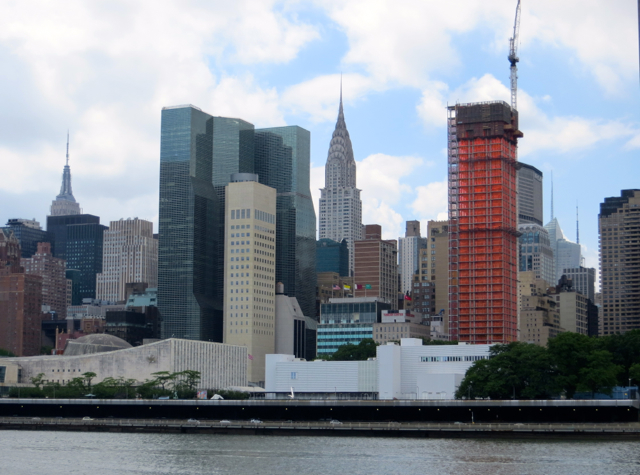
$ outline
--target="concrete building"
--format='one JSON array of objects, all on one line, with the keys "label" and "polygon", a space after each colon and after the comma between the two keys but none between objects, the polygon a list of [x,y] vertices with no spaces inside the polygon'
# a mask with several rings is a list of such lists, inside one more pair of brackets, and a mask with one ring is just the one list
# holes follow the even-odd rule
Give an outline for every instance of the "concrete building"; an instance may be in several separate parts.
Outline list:
[{"label": "concrete building", "polygon": [[521,233],[518,239],[519,247],[519,259],[518,272],[527,272],[531,271],[535,273],[536,278],[544,280],[552,284],[558,283],[555,277],[554,248],[551,244],[548,231],[541,225],[529,222],[518,225],[518,231]]},{"label": "concrete building", "polygon": [[518,185],[518,224],[535,224],[539,226],[543,226],[543,173],[533,166],[520,162],[517,173]]},{"label": "concrete building", "polygon": [[318,326],[317,345],[317,356],[330,356],[341,346],[349,343],[357,345],[364,339],[373,339],[373,324],[381,322],[382,311],[391,310],[391,304],[383,301],[377,297],[358,297],[354,298],[332,298],[329,303],[321,304],[320,322]]},{"label": "concrete building", "polygon": [[129,218],[110,222],[109,229],[104,232],[102,267],[102,272],[97,275],[97,283],[96,298],[101,300],[120,301],[126,300],[125,287],[127,283],[147,283],[149,287],[157,288],[158,252],[158,241],[153,236],[153,223],[148,221],[135,218]]},{"label": "concrete building", "polygon": [[560,318],[560,326],[565,331],[587,335],[589,334],[589,307],[587,297],[578,292],[571,286],[570,281],[561,279],[560,283],[557,287],[555,298],[558,305]]},{"label": "concrete building", "polygon": [[293,387],[296,398],[304,398],[305,394],[313,394],[320,397],[328,397],[342,393],[372,393],[382,400],[405,399],[453,399],[456,391],[469,367],[476,361],[489,358],[490,345],[450,345],[424,346],[420,339],[402,339],[400,345],[392,343],[378,346],[376,359],[369,361],[339,362],[325,361],[306,362],[297,360],[291,355],[267,355],[266,383],[265,388],[267,393],[288,394]]},{"label": "concrete building", "polygon": [[412,309],[423,317],[429,319],[439,313],[436,306],[436,284],[431,281],[419,281],[419,276],[416,275],[413,283],[411,294],[412,302]]},{"label": "concrete building", "polygon": [[355,242],[355,269],[354,278],[355,286],[354,297],[378,297],[388,303],[395,305],[398,296],[397,285],[397,246],[395,240],[381,240],[381,225],[365,225],[365,239]]},{"label": "concrete building", "polygon": [[622,190],[619,197],[607,197],[600,206],[599,223],[600,251],[600,262],[602,303],[603,335],[622,333],[640,328],[640,299],[638,293],[640,286],[640,273],[638,273],[638,255],[640,248],[640,189]]},{"label": "concrete building", "polygon": [[275,314],[276,232],[276,189],[258,183],[258,176],[253,174],[234,174],[226,188],[226,207],[225,216],[226,228],[225,263],[224,298],[224,343],[247,347],[249,356],[248,369],[249,382],[258,383],[264,381],[265,355],[275,352]]},{"label": "concrete building", "polygon": [[506,343],[517,340],[517,187],[516,183],[517,153],[517,140],[523,135],[518,128],[518,112],[501,100],[487,103],[459,104],[448,107],[448,165],[449,235],[449,327],[451,339],[477,344],[494,343]]},{"label": "concrete building", "polygon": [[71,175],[69,163],[69,137],[68,135],[67,140],[66,163],[64,167],[60,193],[52,203],[50,211],[51,216],[62,216],[77,215],[81,214],[80,206],[75,199],[72,192],[71,179]]},{"label": "concrete building", "polygon": [[557,218],[553,218],[545,227],[549,234],[550,244],[554,252],[555,279],[552,285],[556,285],[561,277],[564,269],[571,268],[577,268],[582,266],[582,257],[580,245],[568,240],[564,235]]},{"label": "concrete building", "polygon": [[[129,344],[111,335],[90,335],[74,341],[74,345],[82,347],[74,350],[77,355],[71,356],[38,356],[26,358],[4,358],[1,363],[18,365],[20,377],[12,381],[5,378],[5,384],[28,383],[31,378],[43,372],[47,381],[64,384],[86,372],[93,372],[97,374],[92,383],[97,383],[107,378],[116,378],[134,379],[140,382],[153,378],[152,374],[160,371],[177,372],[188,370],[194,370],[202,373],[199,388],[216,389],[238,386],[247,386],[247,349],[243,347],[206,342],[170,339],[128,349]],[[92,347],[123,348],[105,352],[92,353]]]},{"label": "concrete building", "polygon": [[24,268],[26,274],[39,275],[42,279],[42,304],[47,306],[56,313],[58,319],[64,319],[67,315],[68,298],[67,294],[68,288],[68,282],[66,276],[66,264],[64,260],[53,257],[51,250],[51,244],[47,242],[38,243],[37,252],[30,258],[21,258],[21,264]]},{"label": "concrete building", "polygon": [[317,321],[304,315],[300,306],[296,298],[286,295],[283,283],[276,284],[275,307],[275,352],[279,354],[291,354],[298,358],[302,358],[311,360],[315,358],[316,354]]},{"label": "concrete building", "polygon": [[[427,235],[427,248],[420,251],[420,274],[419,279],[421,282],[430,281],[435,289],[434,301],[431,305],[431,316],[438,316],[438,321],[442,323],[442,331],[448,335],[449,331],[449,320],[448,316],[449,306],[449,236],[448,232],[449,226],[449,221],[431,221],[428,222]],[[422,312],[424,316],[427,313]]]},{"label": "concrete building", "polygon": [[423,317],[405,310],[391,310],[382,312],[381,323],[374,323],[373,328],[373,338],[376,344],[385,344],[390,341],[394,341],[398,342],[404,338],[414,338],[422,340],[430,340],[430,324],[423,324]]},{"label": "concrete building", "polygon": [[351,274],[349,268],[349,251],[347,241],[344,239],[340,242],[329,239],[321,239],[316,242],[316,271],[318,274],[327,272],[336,273],[342,277],[349,277]]},{"label": "concrete building", "polygon": [[321,191],[321,196],[319,202],[319,239],[330,239],[339,242],[346,238],[349,251],[349,265],[350,275],[354,275],[355,269],[355,242],[363,239],[362,228],[362,203],[360,197],[360,190],[356,186],[356,165],[349,133],[345,124],[341,92],[338,118],[331,140],[325,170],[325,186]]},{"label": "concrete building", "polygon": [[546,282],[536,279],[534,286],[529,293],[520,296],[520,341],[531,343],[546,347],[548,340],[556,336],[564,330],[561,326],[558,304],[554,296],[547,293],[545,286]]},{"label": "concrete building", "polygon": [[596,272],[595,268],[586,268],[581,266],[577,268],[567,268],[563,269],[562,274],[572,281],[573,289],[580,293],[593,302],[595,301],[595,278]]},{"label": "concrete building", "polygon": [[10,230],[20,243],[21,253],[21,258],[31,258],[37,251],[38,243],[43,242],[53,243],[53,238],[52,234],[42,229],[39,222],[34,219],[9,219],[5,228],[0,228],[9,233]]},{"label": "concrete building", "polygon": [[420,230],[420,221],[406,221],[406,228],[405,237],[398,237],[398,262],[400,278],[400,291],[404,294],[411,291],[413,282],[413,276],[419,273],[419,258],[420,250],[427,248],[427,238],[421,237]]}]

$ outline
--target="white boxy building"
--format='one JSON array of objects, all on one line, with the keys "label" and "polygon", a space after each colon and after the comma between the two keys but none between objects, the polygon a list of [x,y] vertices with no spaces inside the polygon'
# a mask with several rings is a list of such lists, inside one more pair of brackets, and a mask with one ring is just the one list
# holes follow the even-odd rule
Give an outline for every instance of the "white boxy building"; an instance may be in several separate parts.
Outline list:
[{"label": "white boxy building", "polygon": [[295,358],[291,355],[266,355],[266,382],[265,389],[267,393],[298,393],[353,393],[378,392],[378,399],[452,399],[467,370],[475,361],[488,358],[490,345],[423,345],[421,339],[402,339],[400,345],[390,343],[377,347],[377,358],[367,361],[317,361],[309,362]]}]

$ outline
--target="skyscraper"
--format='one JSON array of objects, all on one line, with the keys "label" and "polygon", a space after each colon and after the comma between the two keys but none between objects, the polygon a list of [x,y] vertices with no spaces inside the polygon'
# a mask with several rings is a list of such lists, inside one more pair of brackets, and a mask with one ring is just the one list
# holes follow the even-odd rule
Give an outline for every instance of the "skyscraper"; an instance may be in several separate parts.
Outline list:
[{"label": "skyscraper", "polygon": [[554,253],[555,278],[552,284],[556,285],[563,274],[563,270],[569,268],[576,268],[582,266],[581,246],[565,238],[557,218],[552,218],[552,220],[543,227],[548,231],[550,243]]},{"label": "skyscraper", "polygon": [[265,355],[275,353],[275,287],[274,282],[276,271],[276,189],[258,183],[258,176],[254,174],[234,174],[226,188],[225,237],[224,320],[224,343],[247,347],[249,356],[248,369],[248,381],[258,384],[265,381]]},{"label": "skyscraper", "polygon": [[97,276],[102,270],[103,248],[103,242],[104,232],[108,229],[106,226],[95,223],[85,224],[72,225],[67,227],[67,250],[66,254],[67,268],[80,271],[79,290],[78,288],[79,297],[83,299],[87,298],[96,299],[96,286]]},{"label": "skyscraper", "polygon": [[[69,228],[74,225],[99,224],[101,219],[98,216],[86,214],[79,214],[75,215],[47,216],[47,231],[52,235],[53,243],[52,249],[54,256],[68,261],[67,256],[67,247]],[[70,268],[68,264],[66,268]]]},{"label": "skyscraper", "polygon": [[520,162],[517,173],[518,185],[518,224],[524,224],[534,223],[542,227],[543,223],[543,173],[533,166]]},{"label": "skyscraper", "polygon": [[162,319],[162,336],[173,337],[223,342],[224,228],[224,190],[232,173],[254,173],[254,126],[239,119],[214,117],[191,105],[163,107],[161,130],[158,273],[158,306]]},{"label": "skyscraper", "polygon": [[517,204],[516,185],[517,139],[523,135],[518,129],[518,112],[502,101],[450,106],[448,118],[449,250],[449,309],[450,339],[477,344],[510,342],[517,340]]},{"label": "skyscraper", "polygon": [[43,242],[53,243],[54,239],[52,234],[42,229],[39,222],[34,219],[9,219],[4,230],[11,231],[18,240],[20,244],[22,258],[28,258],[33,256],[37,251],[38,247],[38,243]]},{"label": "skyscraper", "polygon": [[32,274],[42,277],[42,304],[50,306],[51,310],[56,312],[58,319],[64,319],[67,315],[67,303],[68,298],[67,293],[66,264],[64,260],[54,257],[51,252],[51,244],[47,242],[38,243],[37,252],[30,258],[21,258],[21,264],[24,268],[26,274]]},{"label": "skyscraper", "polygon": [[356,168],[351,141],[344,117],[341,91],[338,119],[330,144],[325,170],[325,188],[321,189],[321,196],[319,202],[319,239],[327,238],[339,242],[346,238],[348,244],[350,259],[350,271],[353,276],[355,264],[354,242],[363,238],[362,233],[362,203],[360,197],[360,190],[356,188]]},{"label": "skyscraper", "polygon": [[621,333],[640,328],[640,297],[638,293],[640,286],[639,260],[640,250],[640,189],[621,190],[621,197],[607,197],[600,206],[599,223],[601,284],[602,296],[602,326],[604,335]]},{"label": "skyscraper", "polygon": [[593,302],[595,301],[595,282],[596,268],[591,268],[579,267],[577,268],[567,268],[563,269],[563,275],[572,280],[573,288]]},{"label": "skyscraper", "polygon": [[109,229],[104,234],[102,271],[97,277],[97,285],[96,298],[116,302],[125,300],[125,284],[130,283],[146,282],[150,288],[157,288],[158,242],[153,236],[153,223],[136,218],[116,221],[111,221]]},{"label": "skyscraper", "polygon": [[518,272],[525,272],[531,271],[535,274],[535,278],[544,280],[551,286],[558,282],[555,277],[554,256],[554,249],[551,244],[548,231],[542,226],[536,223],[522,223],[518,225],[518,231],[521,233],[518,239],[519,245],[519,259]]},{"label": "skyscraper", "polygon": [[418,260],[419,254],[419,250],[425,248],[427,244],[427,239],[422,237],[420,233],[420,221],[407,221],[406,226],[405,237],[399,237],[398,242],[398,261],[401,285],[400,290],[404,294],[412,289],[413,276],[419,272],[419,265]]},{"label": "skyscraper", "polygon": [[81,213],[80,205],[76,201],[72,193],[71,180],[71,175],[69,163],[69,133],[67,139],[66,163],[63,170],[62,183],[60,193],[52,203],[50,213],[51,211],[51,216],[56,216],[77,215]]},{"label": "skyscraper", "polygon": [[296,126],[263,129],[256,129],[255,134],[255,170],[261,184],[277,189],[276,249],[276,281],[284,284],[285,293],[291,297],[296,297],[305,316],[316,318],[315,298],[316,292],[316,218],[310,191],[310,132]]},{"label": "skyscraper", "polygon": [[334,241],[330,239],[321,239],[316,242],[316,269],[317,273],[331,272],[343,277],[347,277],[350,275],[349,270],[349,255],[348,246],[346,240],[339,242]]},{"label": "skyscraper", "polygon": [[355,273],[354,277],[355,285],[354,297],[375,297],[395,307],[398,299],[397,284],[397,245],[395,240],[381,240],[381,225],[365,225],[365,239],[355,242]]}]

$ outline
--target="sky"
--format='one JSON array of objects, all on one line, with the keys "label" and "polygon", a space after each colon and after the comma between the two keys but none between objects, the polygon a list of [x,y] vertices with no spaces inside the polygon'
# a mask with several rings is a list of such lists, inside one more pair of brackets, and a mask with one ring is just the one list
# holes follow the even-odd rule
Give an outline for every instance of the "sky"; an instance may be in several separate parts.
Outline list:
[{"label": "sky", "polygon": [[[345,116],[357,164],[357,184],[362,191],[364,224],[380,223],[386,240],[404,236],[404,221],[420,219],[424,231],[428,220],[447,217],[446,106],[458,103],[498,100],[510,101],[508,52],[517,0],[458,0],[453,3],[433,0],[196,0],[168,1],[70,0],[25,2],[6,0],[0,6],[0,225],[10,218],[35,218],[44,225],[51,202],[59,192],[65,156],[67,130],[70,130],[70,159],[74,194],[85,213],[100,215],[102,223],[134,216],[153,221],[157,230],[161,107],[190,103],[213,115],[242,118],[258,128],[297,124],[311,132],[311,187],[316,210],[331,136],[337,118],[341,75]],[[576,205],[580,214],[580,240],[588,267],[598,267],[597,215],[604,197],[619,196],[621,189],[640,188],[640,110],[638,60],[638,14],[635,0],[523,0],[518,48],[518,106],[523,137],[519,144],[519,159],[544,172],[545,224],[550,218],[550,186],[553,173],[555,213],[568,240],[576,240]]]}]

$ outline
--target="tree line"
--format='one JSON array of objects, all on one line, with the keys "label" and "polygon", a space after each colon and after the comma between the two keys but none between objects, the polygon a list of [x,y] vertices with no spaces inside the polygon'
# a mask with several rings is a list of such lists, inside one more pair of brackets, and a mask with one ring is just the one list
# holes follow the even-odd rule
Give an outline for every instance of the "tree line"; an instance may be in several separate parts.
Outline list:
[{"label": "tree line", "polygon": [[627,333],[601,337],[591,337],[575,333],[565,332],[549,340],[547,347],[521,342],[493,345],[488,359],[476,361],[468,370],[456,394],[456,398],[527,399],[545,399],[559,397],[573,398],[576,392],[600,393],[611,394],[614,387],[640,383],[640,330],[634,330]]}]

